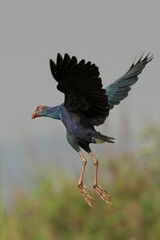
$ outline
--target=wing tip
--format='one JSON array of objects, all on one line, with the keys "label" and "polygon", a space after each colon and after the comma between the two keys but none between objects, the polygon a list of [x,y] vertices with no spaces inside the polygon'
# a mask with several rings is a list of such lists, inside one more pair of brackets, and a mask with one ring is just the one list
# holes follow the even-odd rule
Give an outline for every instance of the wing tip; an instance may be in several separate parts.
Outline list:
[{"label": "wing tip", "polygon": [[144,55],[146,54],[143,52],[138,61],[135,63],[136,57],[134,60],[133,64],[135,65],[137,63],[142,63],[143,62],[147,64],[148,62],[149,64],[150,60],[151,62],[154,57],[154,55],[149,52],[145,57]]}]

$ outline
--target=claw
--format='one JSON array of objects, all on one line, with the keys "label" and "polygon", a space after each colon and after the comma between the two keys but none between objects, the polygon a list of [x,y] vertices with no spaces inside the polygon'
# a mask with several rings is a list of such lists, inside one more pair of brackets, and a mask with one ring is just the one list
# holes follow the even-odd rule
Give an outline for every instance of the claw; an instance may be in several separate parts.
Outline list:
[{"label": "claw", "polygon": [[93,209],[94,209],[94,207],[92,203],[93,199],[89,194],[90,194],[90,192],[86,186],[82,184],[80,185],[78,185],[78,187],[80,191],[81,194],[85,200],[88,205]]},{"label": "claw", "polygon": [[113,204],[111,202],[111,198],[108,194],[106,190],[102,188],[98,185],[97,184],[93,186],[96,191],[98,195],[103,201],[111,206],[113,206]]}]

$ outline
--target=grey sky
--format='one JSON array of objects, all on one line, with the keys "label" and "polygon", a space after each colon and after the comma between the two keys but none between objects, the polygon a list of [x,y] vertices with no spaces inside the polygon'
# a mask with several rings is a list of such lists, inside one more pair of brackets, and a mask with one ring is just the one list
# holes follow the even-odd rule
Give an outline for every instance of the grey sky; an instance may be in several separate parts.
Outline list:
[{"label": "grey sky", "polygon": [[[12,1],[6,0],[0,2],[0,78],[1,83],[0,94],[1,110],[0,141],[6,143],[18,140],[24,138],[33,138],[38,135],[42,136],[51,134],[51,128],[57,137],[60,134],[65,132],[60,123],[46,119],[42,119],[31,121],[31,113],[38,104],[53,106],[63,101],[63,95],[56,90],[56,83],[52,78],[49,68],[49,58],[55,59],[57,52],[64,54],[66,52],[72,55],[76,55],[79,59],[84,58],[96,63],[99,66],[104,86],[106,86],[127,71],[135,57],[139,57],[143,52],[147,53],[150,52],[154,54],[155,58],[146,68],[140,77],[140,81],[134,86],[126,101],[122,103],[111,112],[109,119],[110,128],[109,131],[110,135],[115,137],[115,129],[118,129],[120,120],[123,113],[127,112],[133,129],[139,129],[149,121],[159,121],[160,114],[159,107],[159,91],[160,83],[159,78],[160,46],[160,17],[159,13],[160,5],[159,1],[153,0],[154,1],[138,0],[133,1],[125,0],[117,1],[113,0],[89,1],[83,0],[79,1],[73,0],[64,1],[56,0],[36,0],[32,1],[16,0]],[[103,130],[103,134],[107,133],[107,124]]]},{"label": "grey sky", "polygon": [[[143,0],[122,0],[118,1],[112,0],[83,0],[79,1],[75,0],[27,0],[16,0],[12,1],[6,0],[0,0],[0,80],[1,84],[0,91],[1,114],[0,135],[0,151],[1,155],[0,162],[0,183],[3,187],[4,197],[8,200],[8,194],[13,192],[14,186],[19,186],[24,180],[25,175],[31,172],[34,166],[46,166],[47,160],[52,162],[55,168],[57,163],[69,169],[70,173],[75,174],[75,169],[80,169],[81,162],[76,153],[68,145],[65,138],[65,129],[60,122],[45,118],[31,120],[31,115],[37,105],[41,104],[53,106],[63,102],[63,95],[56,88],[56,83],[52,78],[49,67],[49,58],[55,59],[58,51],[63,54],[67,52],[71,55],[76,55],[79,60],[83,58],[96,63],[99,67],[104,86],[115,80],[127,71],[136,56],[138,57],[143,53],[153,52],[155,58],[146,68],[140,76],[140,80],[133,87],[127,99],[112,110],[106,123],[98,129],[103,133],[115,137],[114,152],[126,146],[127,142],[123,143],[123,135],[126,125],[121,125],[124,114],[129,118],[132,139],[136,141],[136,133],[149,122],[159,122],[160,115],[159,106],[159,90],[160,86],[159,75],[160,51],[160,2],[156,0],[149,1]],[[109,144],[91,146],[97,156],[100,152],[107,159]],[[37,157],[32,157],[35,152]]]}]

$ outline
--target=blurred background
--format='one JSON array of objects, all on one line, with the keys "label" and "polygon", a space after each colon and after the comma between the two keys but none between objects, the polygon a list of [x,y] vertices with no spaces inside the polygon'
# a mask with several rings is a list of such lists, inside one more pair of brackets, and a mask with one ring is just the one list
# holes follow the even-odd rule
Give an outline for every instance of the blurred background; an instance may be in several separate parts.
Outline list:
[{"label": "blurred background", "polygon": [[[2,0],[0,4],[0,101],[1,105],[0,148],[0,239],[9,240],[78,239],[118,239],[158,239],[160,226],[160,210],[159,206],[160,198],[160,129],[159,92],[160,84],[158,75],[160,58],[159,44],[160,40],[160,19],[159,12],[160,4],[157,0],[149,1],[143,0],[139,1],[121,0],[80,1],[38,0],[32,1],[16,0],[12,1]],[[55,59],[58,52],[77,56],[79,60],[83,58],[96,64],[99,68],[104,87],[125,73],[135,59],[149,52],[154,55],[153,61],[147,65],[140,77],[139,81],[133,86],[128,98],[112,110],[105,124],[97,129],[103,133],[116,138],[116,144],[105,144],[92,146],[92,150],[100,161],[99,178],[100,184],[107,188],[113,200],[114,207],[106,206],[94,193],[92,189],[93,166],[91,161],[88,161],[85,178],[85,182],[91,191],[95,201],[96,210],[91,210],[83,200],[76,186],[81,166],[81,161],[75,151],[71,149],[66,140],[64,127],[61,122],[45,118],[31,120],[31,115],[37,105],[55,106],[63,102],[63,96],[56,88],[56,84],[51,75],[49,67],[49,58]]]}]

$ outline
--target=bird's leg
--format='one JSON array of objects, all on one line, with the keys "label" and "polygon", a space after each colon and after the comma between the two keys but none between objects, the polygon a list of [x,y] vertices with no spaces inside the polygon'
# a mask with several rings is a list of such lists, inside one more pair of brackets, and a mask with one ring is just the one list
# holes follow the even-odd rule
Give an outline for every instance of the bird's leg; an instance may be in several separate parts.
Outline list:
[{"label": "bird's leg", "polygon": [[88,205],[92,208],[94,208],[92,204],[92,202],[93,198],[89,195],[90,192],[84,184],[83,186],[83,178],[85,169],[87,162],[87,161],[83,155],[81,151],[78,152],[82,160],[82,166],[79,179],[78,183],[78,187],[82,196],[83,196]]},{"label": "bird's leg", "polygon": [[97,176],[98,178],[98,160],[97,160],[92,152],[89,152],[90,155],[93,160],[94,164],[94,179],[93,186],[97,193],[100,198],[105,202],[110,205],[112,205],[111,201],[111,197],[108,195],[107,191],[98,185]]}]

